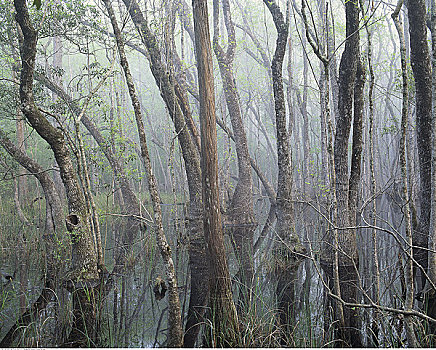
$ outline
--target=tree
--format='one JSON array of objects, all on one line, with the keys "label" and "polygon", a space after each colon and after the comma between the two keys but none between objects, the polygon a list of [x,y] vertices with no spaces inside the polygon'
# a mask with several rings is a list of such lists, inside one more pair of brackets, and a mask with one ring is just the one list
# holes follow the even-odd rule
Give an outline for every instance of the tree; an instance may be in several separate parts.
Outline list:
[{"label": "tree", "polygon": [[217,347],[230,347],[239,345],[239,330],[238,319],[235,306],[233,302],[230,277],[226,257],[219,201],[217,144],[214,88],[212,70],[212,59],[208,19],[207,0],[192,0],[195,38],[200,99],[201,152],[201,159],[204,211],[204,230],[208,248],[210,272],[209,282],[210,286],[209,312],[213,337],[210,344]]},{"label": "tree", "polygon": [[196,145],[196,134],[195,126],[191,121],[190,108],[183,89],[172,75],[168,74],[162,61],[156,37],[150,29],[147,22],[135,0],[123,0],[125,5],[136,28],[140,34],[141,40],[148,52],[151,71],[172,119],[181,146],[188,182],[190,203],[189,204],[189,222],[190,240],[189,245],[190,255],[191,289],[190,302],[184,345],[188,347],[193,347],[197,338],[199,327],[207,304],[208,292],[208,268],[202,218],[202,194],[200,160],[199,150]]},{"label": "tree", "polygon": [[287,44],[289,22],[285,22],[282,12],[275,1],[263,0],[271,14],[278,34],[275,51],[271,66],[273,85],[276,123],[278,166],[278,184],[276,205],[277,221],[277,242],[274,248],[274,273],[277,279],[276,295],[277,295],[280,324],[283,328],[281,338],[282,345],[287,344],[288,338],[292,332],[292,323],[294,319],[296,274],[305,250],[301,244],[295,229],[294,216],[292,200],[292,179],[291,156],[289,133],[287,129],[285,100],[282,74],[283,62]]},{"label": "tree", "polygon": [[9,330],[0,343],[1,347],[11,347],[14,340],[24,328],[28,326],[32,321],[55,297],[55,292],[58,288],[60,275],[55,258],[55,252],[57,248],[55,244],[55,235],[61,235],[65,228],[65,223],[62,219],[63,215],[62,208],[62,203],[53,181],[44,169],[36,162],[26,155],[20,147],[16,146],[12,143],[4,132],[0,129],[0,144],[19,164],[38,179],[43,189],[47,204],[46,211],[46,219],[44,235],[45,243],[45,249],[47,257],[47,266],[46,277],[44,283],[44,287],[36,301],[21,315],[18,320]]},{"label": "tree", "polygon": [[96,328],[97,322],[95,310],[96,294],[94,290],[99,281],[99,274],[97,268],[97,254],[89,222],[88,211],[86,207],[84,195],[78,181],[71,157],[64,136],[61,131],[52,126],[35,105],[33,93],[33,78],[36,54],[37,32],[32,25],[25,0],[17,0],[13,2],[16,10],[16,19],[23,34],[23,42],[20,48],[21,59],[20,92],[21,108],[23,113],[31,125],[50,146],[60,167],[61,177],[66,189],[69,214],[65,217],[67,230],[70,234],[72,246],[72,270],[69,274],[68,278],[73,296],[73,307],[74,323],[70,335],[65,344],[71,346],[83,346],[94,344],[97,340]]},{"label": "tree", "polygon": [[[345,48],[341,58],[339,73],[339,89],[338,114],[336,118],[336,131],[334,141],[335,199],[333,213],[335,226],[344,228],[356,225],[358,186],[360,179],[360,163],[362,148],[362,99],[364,76],[359,50],[359,6],[354,2],[350,1],[345,4],[346,18],[346,33]],[[357,303],[358,276],[359,258],[357,249],[355,229],[340,229],[334,228],[334,235],[330,234],[325,245],[322,260],[324,270],[334,288],[336,295],[346,302]],[[344,345],[359,347],[362,345],[358,322],[359,318],[357,310],[347,307],[343,307],[340,302],[334,301],[334,314],[336,337]],[[351,125],[354,118],[351,171],[349,176],[348,163],[348,147]]]},{"label": "tree", "polygon": [[[426,15],[426,8],[425,1],[417,0],[411,0],[406,3],[408,11],[410,42],[410,57],[413,74],[415,79],[416,103],[416,135],[418,150],[420,185],[420,190],[419,194],[420,204],[420,210],[418,226],[414,228],[413,239],[413,244],[415,247],[413,254],[417,264],[419,267],[415,267],[415,274],[422,269],[426,273],[428,264],[428,246],[431,204],[431,113],[432,103],[431,80],[431,72],[429,50],[427,40],[427,30],[425,21],[423,19]],[[418,287],[417,292],[421,291],[424,285],[426,279],[423,273],[420,272],[421,278],[417,279]]]},{"label": "tree", "polygon": [[168,282],[169,296],[169,303],[168,322],[169,328],[168,347],[182,347],[183,335],[181,314],[177,283],[177,278],[171,253],[171,249],[168,243],[164,232],[162,220],[161,201],[155,177],[152,170],[150,158],[146,140],[145,131],[140,105],[135,88],[125,52],[123,39],[111,4],[109,0],[103,0],[111,21],[116,40],[121,63],[125,76],[131,100],[135,115],[140,142],[141,154],[145,164],[150,195],[153,203],[154,217],[157,240],[165,265]]},{"label": "tree", "polygon": [[256,226],[257,226],[253,210],[253,200],[251,167],[246,134],[242,119],[240,101],[235,81],[233,70],[233,64],[236,46],[237,45],[234,25],[231,16],[230,5],[228,0],[222,0],[222,5],[224,20],[227,31],[227,42],[228,44],[226,52],[219,43],[220,34],[219,27],[220,0],[214,0],[214,27],[213,46],[218,62],[226,101],[231,120],[238,161],[238,181],[236,185],[228,212],[229,222],[231,235],[234,241],[234,245],[241,267],[240,274],[242,274],[241,283],[241,301],[247,305],[251,299],[251,289],[254,277],[253,256],[253,236]]}]

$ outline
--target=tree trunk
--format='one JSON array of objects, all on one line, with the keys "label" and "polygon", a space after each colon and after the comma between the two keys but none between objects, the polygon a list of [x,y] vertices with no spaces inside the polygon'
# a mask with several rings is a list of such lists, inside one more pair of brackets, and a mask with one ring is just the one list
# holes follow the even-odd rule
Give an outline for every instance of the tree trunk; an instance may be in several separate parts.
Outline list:
[{"label": "tree trunk", "polygon": [[[420,213],[418,226],[413,233],[414,257],[417,263],[426,270],[428,265],[428,243],[431,207],[431,114],[432,105],[431,78],[431,70],[428,43],[427,41],[426,14],[426,4],[425,0],[408,0],[406,4],[408,8],[409,29],[410,37],[410,56],[412,69],[415,80],[416,102],[416,133],[419,159],[420,187],[419,195],[420,203]],[[420,272],[421,278],[416,280],[417,284],[417,292],[421,291],[425,282],[425,278]],[[415,266],[415,274],[418,271]]]},{"label": "tree trunk", "polygon": [[[81,118],[82,123],[95,140],[102,151],[105,155],[114,173],[116,181],[119,183],[122,195],[122,200],[118,201],[122,209],[123,214],[129,215],[122,239],[124,245],[130,245],[135,239],[139,231],[143,226],[139,220],[133,216],[141,216],[139,201],[130,184],[125,173],[124,166],[117,158],[111,146],[111,142],[106,141],[93,121],[84,113]],[[77,117],[82,113],[77,103],[72,98],[61,86],[57,85],[42,74],[35,73],[35,79],[39,81],[64,101],[72,112]],[[125,252],[124,248],[117,251],[116,260],[116,265],[113,272],[119,273],[124,264]]]},{"label": "tree trunk", "polygon": [[233,72],[233,64],[236,45],[235,31],[230,12],[230,5],[228,0],[222,0],[222,5],[225,24],[227,29],[228,37],[227,41],[228,45],[226,53],[219,43],[219,0],[214,0],[213,8],[214,10],[214,35],[213,39],[214,49],[218,62],[221,76],[223,83],[223,88],[232,125],[238,162],[238,181],[231,202],[229,210],[229,231],[234,241],[234,245],[241,268],[239,273],[242,274],[240,291],[242,304],[247,306],[251,299],[251,288],[253,281],[254,272],[253,259],[253,235],[257,224],[254,216],[253,207],[252,180],[250,158],[245,130],[243,123],[239,97],[235,83],[235,78]]},{"label": "tree trunk", "polygon": [[[73,312],[74,318],[72,331],[65,345],[82,346],[95,345],[96,338],[95,329],[96,325],[95,302],[96,295],[92,292],[99,279],[97,268],[97,257],[83,193],[78,181],[68,147],[61,131],[53,127],[37,108],[34,101],[33,92],[33,76],[36,56],[37,34],[31,23],[25,0],[15,0],[16,17],[23,34],[23,43],[20,49],[22,64],[20,80],[20,92],[21,108],[28,121],[41,137],[47,141],[53,151],[60,168],[61,177],[66,189],[69,213],[66,218],[67,229],[70,234],[72,245],[72,270],[68,275],[73,294]],[[92,295],[91,302],[87,302],[88,295]]]},{"label": "tree trunk", "polygon": [[238,318],[232,296],[231,282],[227,263],[219,201],[218,172],[217,142],[215,108],[215,102],[212,65],[212,59],[209,29],[207,5],[206,0],[192,0],[194,27],[200,97],[201,154],[201,161],[204,210],[204,231],[208,247],[210,271],[210,318],[212,329],[212,337],[210,345],[218,347],[234,347],[240,345]]},{"label": "tree trunk", "polygon": [[[341,59],[339,75],[339,88],[338,115],[336,115],[336,130],[334,144],[335,189],[337,201],[336,226],[341,227],[346,227],[355,222],[357,201],[358,185],[360,178],[360,156],[362,148],[361,142],[361,121],[357,120],[354,121],[352,165],[350,179],[348,175],[348,145],[353,114],[353,96],[360,98],[355,88],[364,90],[358,81],[362,79],[359,57],[359,7],[353,2],[347,2],[345,6],[346,14],[346,35],[345,48]],[[334,238],[330,234],[324,247],[323,258],[323,267],[328,277],[335,279],[335,293],[345,301],[353,303],[357,302],[358,270],[359,265],[355,230],[350,229],[346,230],[338,230]],[[347,346],[362,347],[358,323],[358,311],[347,307],[343,307],[335,301],[335,326],[336,337],[339,342],[336,346]],[[361,106],[356,99],[354,107],[355,118],[361,118]]]},{"label": "tree trunk", "polygon": [[[408,119],[408,82],[407,67],[406,52],[402,27],[398,19],[399,12],[402,6],[402,0],[400,0],[392,16],[397,29],[400,41],[401,68],[402,74],[402,111],[401,128],[400,151],[400,160],[402,187],[403,202],[405,202],[404,211],[406,230],[406,246],[405,250],[407,258],[406,263],[405,279],[406,291],[405,304],[404,306],[405,310],[412,310],[414,301],[413,262],[412,264],[413,252],[411,248],[413,243],[411,217],[409,199],[407,175],[406,146],[406,138]],[[407,338],[409,347],[417,347],[418,343],[414,332],[412,316],[405,316],[404,320]]]},{"label": "tree trunk", "polygon": [[[430,242],[429,248],[434,252],[436,248],[436,4],[435,0],[431,0],[431,24],[432,46],[432,55],[431,59],[432,69],[432,162],[431,197],[431,214],[429,238]],[[433,318],[436,318],[436,292],[433,288],[429,294],[428,292],[428,307],[427,314]],[[430,253],[428,259],[429,263],[429,276],[434,285],[436,282],[436,253]],[[433,324],[431,329],[433,333],[436,333],[436,328]],[[435,344],[433,341],[433,347]]]},{"label": "tree trunk", "polygon": [[185,126],[185,119],[183,111],[188,112],[190,109],[185,100],[177,99],[177,92],[183,89],[167,73],[161,61],[161,54],[158,47],[156,38],[149,28],[140,8],[135,0],[123,0],[132,20],[141,36],[141,40],[148,50],[151,70],[174,124],[176,133],[178,137],[182,151],[188,182],[190,200],[188,212],[190,238],[189,253],[191,276],[191,290],[184,346],[193,347],[196,341],[206,306],[209,291],[208,284],[208,267],[206,255],[206,246],[203,233],[202,210],[203,212],[200,161],[199,152],[189,130]]},{"label": "tree trunk", "polygon": [[292,175],[290,141],[289,133],[287,129],[285,100],[282,74],[283,62],[287,44],[288,32],[288,23],[284,20],[282,12],[275,1],[263,0],[271,14],[278,33],[275,51],[271,66],[273,82],[277,139],[278,171],[278,184],[276,205],[277,221],[277,233],[278,239],[273,252],[274,260],[274,273],[278,282],[276,291],[280,324],[282,328],[281,339],[281,345],[293,344],[292,333],[294,318],[294,309],[296,305],[295,294],[295,285],[297,281],[297,272],[302,259],[302,254],[306,251],[300,243],[299,238],[295,231],[294,214],[292,200]]},{"label": "tree trunk", "polygon": [[157,182],[152,170],[150,158],[146,140],[145,130],[140,106],[125,52],[123,41],[110,0],[103,0],[111,21],[117,45],[121,63],[125,76],[135,116],[139,137],[142,157],[145,165],[150,195],[153,205],[156,237],[165,266],[168,283],[168,290],[169,296],[168,301],[169,305],[168,318],[168,325],[169,329],[168,342],[168,347],[182,347],[183,335],[180,302],[178,292],[176,275],[170,247],[167,242],[163,227],[162,218],[162,213],[160,205],[161,201],[158,189]]},{"label": "tree trunk", "polygon": [[43,189],[46,201],[46,225],[43,237],[45,244],[47,268],[45,281],[43,290],[37,300],[20,316],[18,320],[9,330],[0,343],[0,347],[10,347],[17,336],[19,336],[21,330],[28,326],[55,296],[54,291],[58,284],[57,278],[59,274],[59,269],[56,264],[54,259],[56,247],[54,240],[54,234],[60,234],[65,231],[65,224],[62,220],[63,214],[61,200],[57,192],[54,182],[45,170],[37,163],[29,157],[9,140],[4,132],[0,129],[0,143],[5,150],[23,167],[37,178]]}]

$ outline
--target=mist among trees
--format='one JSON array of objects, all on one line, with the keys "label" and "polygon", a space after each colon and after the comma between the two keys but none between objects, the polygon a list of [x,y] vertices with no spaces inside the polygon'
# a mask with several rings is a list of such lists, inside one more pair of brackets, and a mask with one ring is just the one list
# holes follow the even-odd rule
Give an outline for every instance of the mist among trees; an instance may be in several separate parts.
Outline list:
[{"label": "mist among trees", "polygon": [[436,345],[436,0],[209,0],[0,0],[0,347],[431,347]]}]

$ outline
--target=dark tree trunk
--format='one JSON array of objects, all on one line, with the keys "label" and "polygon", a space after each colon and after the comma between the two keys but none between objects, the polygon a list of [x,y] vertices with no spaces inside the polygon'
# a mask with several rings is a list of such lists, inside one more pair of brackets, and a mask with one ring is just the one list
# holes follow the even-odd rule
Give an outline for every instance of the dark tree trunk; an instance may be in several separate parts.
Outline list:
[{"label": "dark tree trunk", "polygon": [[[431,215],[429,237],[429,248],[435,252],[436,244],[436,4],[434,0],[431,0],[431,27],[432,49],[431,65],[432,67],[432,162],[431,205]],[[436,290],[432,290],[428,297],[428,309],[427,313],[431,318],[436,318]],[[428,263],[429,269],[429,275],[432,282],[436,284],[436,253],[429,253]],[[436,333],[436,329],[435,325],[432,325],[432,329],[433,334]],[[436,344],[435,340],[433,340],[433,346]]]},{"label": "dark tree trunk", "polygon": [[[431,111],[432,107],[431,76],[431,71],[429,51],[427,39],[426,16],[426,4],[425,0],[407,0],[406,4],[408,8],[409,29],[410,37],[410,56],[412,69],[415,80],[416,102],[416,133],[419,159],[420,187],[419,195],[420,203],[420,212],[418,225],[413,233],[413,244],[415,247],[413,254],[416,261],[419,264],[426,270],[428,265],[428,243],[431,207]],[[421,291],[425,282],[425,277],[420,273],[421,277],[417,282],[417,292]],[[415,269],[415,274],[419,270]]]},{"label": "dark tree trunk", "polygon": [[[337,202],[336,225],[340,227],[346,227],[355,223],[357,203],[358,185],[360,181],[360,163],[362,147],[362,118],[364,73],[360,63],[359,40],[359,6],[355,3],[350,1],[345,3],[346,19],[346,36],[345,47],[341,60],[339,72],[339,90],[338,113],[336,117],[336,131],[334,143],[334,163],[336,184],[335,188]],[[335,280],[335,293],[346,302],[357,303],[358,270],[359,264],[356,239],[356,230],[337,230],[337,246],[338,252],[335,252],[335,239],[330,233],[324,246],[323,259],[323,267],[328,277]],[[359,319],[358,310],[337,305],[338,301],[333,301],[334,307],[335,329],[336,337],[338,341],[337,346],[345,346],[362,347],[358,323]],[[350,177],[348,167],[348,145],[353,117],[353,96],[354,98],[354,115],[352,165]]]}]

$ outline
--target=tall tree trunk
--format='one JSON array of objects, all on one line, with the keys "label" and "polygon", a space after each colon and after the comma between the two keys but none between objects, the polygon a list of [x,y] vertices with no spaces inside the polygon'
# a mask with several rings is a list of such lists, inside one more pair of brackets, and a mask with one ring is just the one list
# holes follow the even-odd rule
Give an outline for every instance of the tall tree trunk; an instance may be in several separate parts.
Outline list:
[{"label": "tall tree trunk", "polygon": [[254,270],[253,263],[253,237],[254,231],[257,225],[254,216],[253,207],[252,180],[250,158],[245,130],[243,123],[239,97],[235,83],[235,78],[233,72],[233,64],[236,46],[236,42],[235,31],[230,12],[230,5],[228,0],[221,0],[225,24],[228,36],[227,42],[228,46],[225,52],[219,43],[220,32],[219,31],[219,0],[214,0],[213,6],[214,12],[214,34],[213,41],[214,49],[218,62],[228,109],[232,125],[238,162],[238,181],[231,202],[229,210],[229,222],[230,226],[229,231],[232,235],[237,254],[237,258],[240,263],[242,277],[240,290],[243,304],[249,303],[251,298],[251,288],[253,281]]},{"label": "tall tree trunk", "polygon": [[294,215],[292,200],[292,175],[290,141],[289,133],[287,129],[285,99],[283,85],[282,70],[288,35],[288,26],[279,7],[275,1],[263,0],[271,14],[278,34],[275,51],[271,66],[273,82],[277,139],[278,171],[278,184],[276,205],[277,221],[277,234],[278,238],[274,248],[274,271],[277,281],[277,287],[276,291],[280,324],[282,328],[281,341],[282,345],[289,345],[289,339],[292,345],[292,333],[294,317],[294,310],[296,305],[295,294],[295,285],[297,281],[297,272],[302,259],[301,255],[305,251],[295,230]]},{"label": "tall tree trunk", "polygon": [[[378,246],[378,235],[376,227],[377,225],[377,201],[375,200],[377,191],[377,185],[375,173],[375,156],[374,151],[375,143],[374,139],[375,135],[374,122],[374,96],[375,78],[373,66],[373,57],[372,36],[373,30],[365,23],[365,27],[367,35],[368,47],[367,52],[367,56],[369,76],[368,102],[369,106],[369,118],[368,122],[369,126],[368,134],[369,152],[369,167],[370,189],[370,194],[374,198],[371,204],[371,223],[374,227],[371,232],[373,247],[373,261],[372,276],[370,277],[373,283],[373,297],[376,303],[380,305],[380,272]],[[379,329],[381,325],[381,312],[374,308],[372,321],[370,326],[371,330],[370,344],[375,347],[379,347]],[[362,0],[360,0],[361,13],[364,14],[364,5]]]},{"label": "tall tree trunk", "polygon": [[[307,54],[303,53],[303,93],[302,98],[300,102],[300,108],[303,122],[302,124],[303,158],[302,174],[303,178],[302,187],[305,193],[306,191],[306,183],[310,181],[308,181],[310,161],[310,150],[309,127],[309,117],[307,109],[308,89],[308,77],[309,63],[308,59]],[[307,41],[306,36],[302,36],[302,48],[304,52],[307,52]]]},{"label": "tall tree trunk", "polygon": [[[405,310],[413,310],[414,293],[413,266],[412,260],[413,252],[411,248],[413,243],[411,217],[409,201],[407,174],[406,147],[406,136],[408,120],[408,82],[407,69],[406,52],[402,27],[398,19],[399,12],[402,6],[402,0],[400,0],[392,16],[397,29],[400,41],[400,51],[402,75],[402,111],[401,128],[400,151],[400,161],[402,185],[402,193],[405,204],[406,243],[407,245],[405,250],[407,258],[406,263],[405,279],[407,291],[405,301]],[[418,343],[414,331],[411,316],[405,316],[405,327],[409,347],[417,347]]]},{"label": "tall tree trunk", "polygon": [[[436,253],[434,253],[436,250],[436,0],[431,0],[431,26],[432,48],[432,55],[431,59],[432,69],[432,162],[431,197],[431,212],[430,229],[429,236],[430,244],[429,248],[434,252],[429,254],[428,262],[429,270],[429,276],[434,285],[436,282]],[[436,290],[432,289],[427,298],[428,302],[428,307],[427,314],[433,318],[436,318]],[[432,332],[436,334],[436,327],[432,324]],[[433,347],[435,344],[433,341]]]},{"label": "tall tree trunk", "polygon": [[149,60],[151,71],[159,88],[164,101],[172,118],[182,151],[188,182],[190,202],[188,212],[190,238],[189,253],[191,276],[191,290],[184,346],[193,347],[196,341],[206,306],[209,291],[208,284],[208,267],[206,255],[206,247],[203,230],[202,213],[203,209],[200,162],[199,151],[196,146],[192,133],[185,126],[186,122],[190,126],[189,114],[185,117],[184,113],[189,113],[190,109],[186,99],[179,98],[185,94],[178,94],[182,89],[173,77],[168,76],[161,60],[161,54],[159,50],[156,37],[151,31],[136,0],[123,0],[132,20],[141,36],[142,41],[149,53]]},{"label": "tall tree trunk", "polygon": [[204,210],[204,231],[208,247],[210,271],[209,281],[210,285],[210,318],[213,337],[210,345],[218,347],[232,347],[240,345],[238,318],[232,296],[231,282],[228,268],[223,234],[219,200],[218,171],[217,143],[213,73],[207,5],[207,0],[192,0],[194,25],[200,98],[201,153],[201,161]]},{"label": "tall tree trunk", "polygon": [[[96,337],[96,325],[95,300],[96,295],[92,292],[99,280],[99,275],[97,269],[97,257],[83,193],[78,181],[71,157],[62,132],[52,126],[35,105],[33,94],[33,77],[36,55],[37,33],[31,22],[25,0],[15,0],[16,18],[23,34],[23,42],[20,49],[22,64],[20,80],[20,97],[22,110],[28,121],[41,137],[47,141],[53,151],[60,168],[61,176],[66,189],[69,213],[66,218],[67,229],[70,234],[72,245],[72,270],[68,275],[68,279],[73,295],[73,327],[66,345],[79,346],[86,346],[95,345]],[[93,298],[88,299],[91,294]]]},{"label": "tall tree trunk", "polygon": [[[359,6],[355,3],[350,1],[345,3],[346,19],[346,35],[345,48],[341,59],[339,75],[339,88],[338,115],[336,115],[336,129],[334,145],[335,190],[337,202],[336,227],[346,227],[355,222],[357,201],[358,185],[360,178],[360,156],[362,147],[361,142],[361,121],[355,119],[361,118],[360,94],[356,90],[363,88],[359,82],[362,78],[359,57]],[[335,281],[335,293],[345,301],[353,303],[357,302],[358,275],[357,271],[359,264],[355,230],[350,229],[346,230],[338,230],[334,237],[330,234],[324,247],[323,258],[323,267],[327,275]],[[335,307],[335,327],[336,337],[340,342],[337,346],[353,346],[358,347],[362,346],[358,323],[358,311],[350,308],[340,306],[338,301],[334,301]],[[353,114],[353,96],[358,98],[355,102],[354,109],[355,121],[354,121],[352,165],[350,179],[348,175],[348,145]]]},{"label": "tall tree trunk", "polygon": [[167,276],[169,297],[168,325],[169,329],[168,342],[168,347],[181,347],[183,340],[183,334],[180,303],[178,292],[176,274],[170,246],[169,246],[163,229],[162,216],[162,211],[160,205],[161,201],[158,189],[157,182],[152,170],[150,158],[146,140],[145,130],[140,106],[125,52],[124,43],[110,0],[103,0],[111,21],[117,45],[121,63],[125,76],[135,116],[140,141],[141,155],[145,164],[150,195],[153,205],[156,237],[165,266]]},{"label": "tall tree trunk", "polygon": [[[408,11],[410,42],[410,54],[412,70],[415,80],[416,102],[416,133],[419,159],[420,187],[419,195],[420,203],[420,213],[418,226],[413,233],[414,256],[417,263],[426,270],[428,263],[428,243],[431,207],[431,113],[432,106],[431,77],[431,70],[428,43],[427,41],[426,14],[426,4],[425,0],[408,0],[406,3]],[[425,282],[425,278],[420,272],[421,278],[417,280],[417,292],[421,291]],[[415,267],[415,275],[418,270]]]}]

